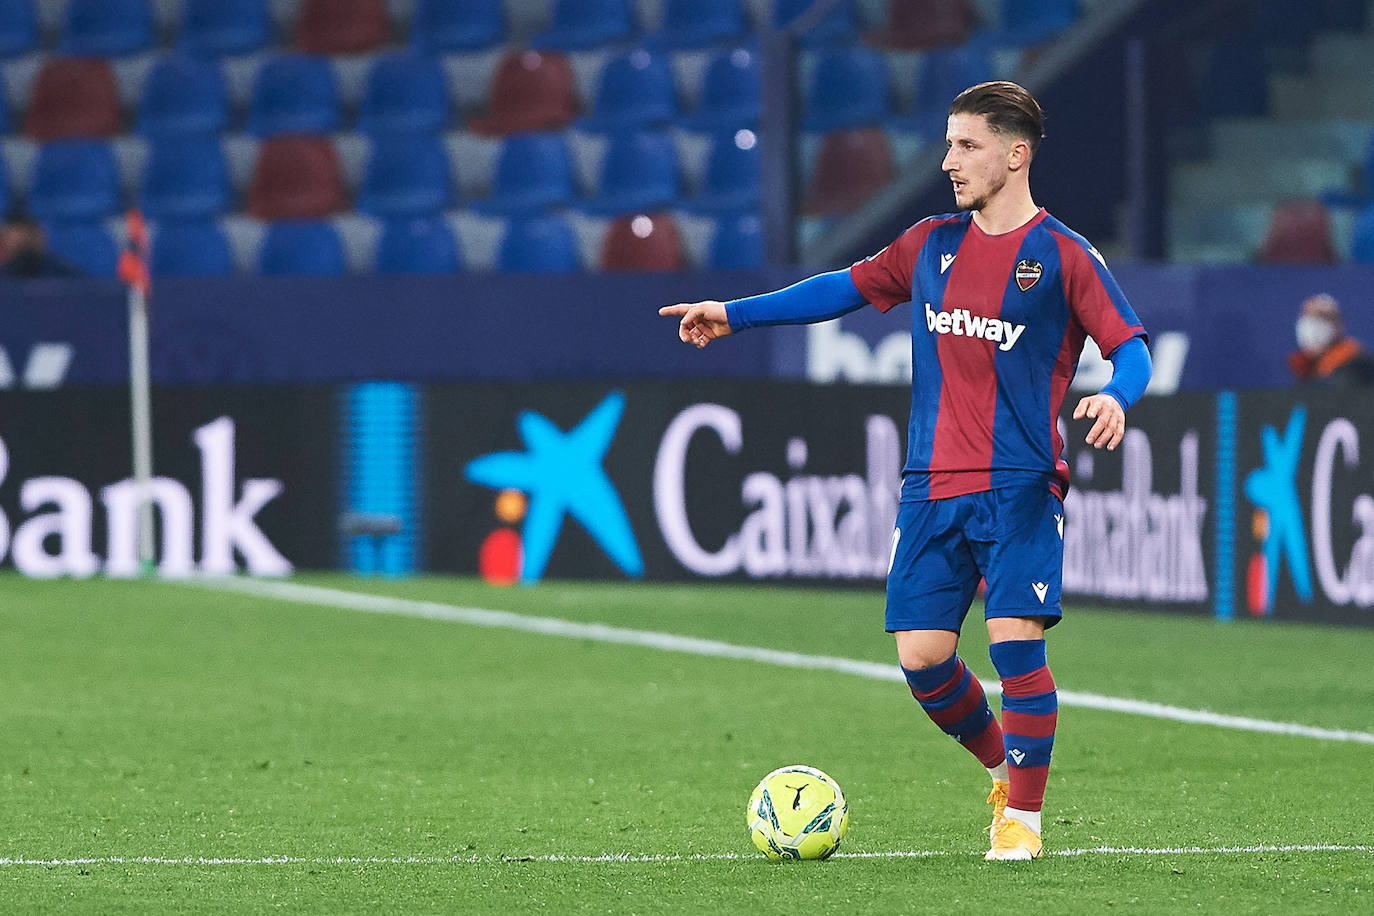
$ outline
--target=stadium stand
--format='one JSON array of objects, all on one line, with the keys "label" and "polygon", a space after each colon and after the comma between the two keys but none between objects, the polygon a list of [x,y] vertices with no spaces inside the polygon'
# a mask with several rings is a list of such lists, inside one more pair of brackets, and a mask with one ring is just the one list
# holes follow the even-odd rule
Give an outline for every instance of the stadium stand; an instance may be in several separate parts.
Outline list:
[{"label": "stadium stand", "polygon": [[602,161],[595,194],[581,203],[581,207],[589,213],[606,216],[663,209],[673,206],[680,198],[680,174],[675,144],[666,132],[632,131],[611,135]]},{"label": "stadium stand", "polygon": [[72,265],[87,275],[105,277],[115,277],[119,252],[114,240],[102,221],[78,222],[63,221],[45,224],[43,228],[48,250],[55,256]]},{"label": "stadium stand", "polygon": [[229,126],[230,115],[228,95],[221,71],[215,63],[194,58],[175,52],[159,59],[150,70],[138,108],[137,127],[139,132],[151,138],[203,134],[219,134]]},{"label": "stadium stand", "polygon": [[437,216],[451,204],[454,198],[449,159],[439,138],[433,135],[394,134],[373,138],[371,150],[357,194],[357,206],[360,211],[377,217],[408,217]]},{"label": "stadium stand", "polygon": [[418,0],[410,25],[410,41],[415,50],[426,53],[476,51],[492,47],[503,42],[507,34],[507,25],[503,3],[499,0]]},{"label": "stadium stand", "polygon": [[102,57],[114,57],[132,54],[150,49],[154,42],[153,18],[148,0],[68,0],[58,49],[62,54]]},{"label": "stadium stand", "polygon": [[413,53],[394,52],[374,57],[369,68],[358,114],[358,129],[370,134],[409,132],[436,133],[448,127],[450,106],[445,75],[437,58]]},{"label": "stadium stand", "polygon": [[45,141],[83,137],[106,137],[118,133],[123,123],[114,70],[106,59],[95,57],[50,57],[42,65],[36,78],[24,124],[24,132],[34,140]]},{"label": "stadium stand", "polygon": [[687,262],[677,221],[668,213],[640,214],[619,216],[609,226],[603,238],[598,262],[601,269],[609,271],[671,271],[683,269]]},{"label": "stadium stand", "polygon": [[606,132],[631,128],[666,127],[676,116],[678,107],[672,72],[666,58],[643,49],[638,49],[612,58],[602,67],[591,113],[577,120],[577,126],[586,130]]},{"label": "stadium stand", "polygon": [[577,240],[569,223],[560,215],[543,215],[535,217],[511,219],[502,235],[497,256],[497,266],[500,271],[519,273],[567,273],[579,271],[582,267]]},{"label": "stadium stand", "polygon": [[744,36],[746,19],[740,0],[666,0],[662,21],[658,29],[646,36],[646,41],[654,47],[677,50],[709,48],[719,43],[741,40]]},{"label": "stadium stand", "polygon": [[574,202],[576,194],[571,155],[564,137],[555,133],[514,134],[504,140],[498,153],[490,197],[473,201],[472,207],[482,212],[515,216],[538,213],[552,208],[569,206]]},{"label": "stadium stand", "polygon": [[378,49],[390,40],[390,25],[384,0],[303,0],[297,21],[295,45],[299,51],[315,54],[354,54]]},{"label": "stadium stand", "polygon": [[97,220],[113,215],[120,210],[121,200],[118,174],[113,154],[107,143],[91,140],[68,140],[45,144],[38,150],[32,180],[27,192],[27,207],[42,222]]},{"label": "stadium stand", "polygon": [[809,79],[804,97],[801,125],[804,130],[821,132],[880,124],[890,113],[888,71],[882,56],[878,52],[865,48],[836,48],[825,51],[819,58]]},{"label": "stadium stand", "polygon": [[960,45],[967,41],[976,25],[976,12],[970,0],[888,0],[886,7],[886,19],[882,28],[868,34],[865,39],[870,45],[899,50],[929,50],[934,48]]},{"label": "stadium stand", "polygon": [[637,31],[629,0],[553,0],[550,28],[533,35],[529,43],[534,47],[564,51],[588,50],[629,38]]},{"label": "stadium stand", "polygon": [[259,148],[247,197],[245,210],[251,215],[264,220],[322,218],[345,208],[346,200],[337,154],[329,138],[322,136],[285,136],[267,140]]},{"label": "stadium stand", "polygon": [[311,55],[283,53],[266,62],[258,72],[254,83],[250,110],[248,116],[248,128],[251,133],[264,138],[283,134],[326,133],[334,131],[340,124],[338,88],[334,72],[325,58]]},{"label": "stadium stand", "polygon": [[723,214],[750,211],[756,212],[760,201],[760,155],[756,135],[750,130],[720,132],[713,139],[701,186],[694,198],[683,202],[684,206],[697,212]]},{"label": "stadium stand", "polygon": [[679,116],[677,123],[684,128],[701,131],[753,127],[758,120],[760,109],[760,77],[756,55],[743,48],[735,48],[718,54],[708,64],[702,77],[700,93],[695,111]]},{"label": "stadium stand", "polygon": [[764,251],[761,222],[752,212],[724,217],[718,220],[712,238],[706,262],[709,267],[726,270],[737,269],[756,269],[764,266]]},{"label": "stadium stand", "polygon": [[1329,212],[1321,201],[1313,199],[1299,199],[1284,202],[1274,208],[1263,244],[1259,253],[1259,261],[1266,263],[1334,263],[1339,260],[1333,238]]},{"label": "stadium stand", "polygon": [[150,268],[154,276],[216,277],[229,275],[235,272],[235,261],[227,236],[217,221],[211,218],[184,220],[163,220],[158,222],[151,236]]},{"label": "stadium stand", "polygon": [[273,29],[267,0],[185,0],[181,16],[177,46],[186,53],[205,56],[245,55],[263,49],[271,42]]},{"label": "stadium stand", "polygon": [[342,242],[336,228],[328,222],[314,221],[285,221],[269,223],[262,240],[259,255],[259,272],[265,275],[341,276],[347,272],[347,264]]},{"label": "stadium stand", "polygon": [[525,131],[558,130],[570,125],[579,108],[572,70],[567,58],[560,53],[522,50],[510,52],[497,66],[491,86],[487,114],[471,121],[470,126],[477,133],[488,135],[502,135]]},{"label": "stadium stand", "polygon": [[452,229],[441,216],[427,218],[390,220],[384,224],[378,243],[375,269],[379,274],[441,274],[457,272],[463,268],[458,244]]},{"label": "stadium stand", "polygon": [[[851,44],[858,39],[857,15],[852,0],[844,1],[823,17],[819,24],[801,36],[802,44],[811,47]],[[794,22],[811,6],[811,0],[775,0],[773,10],[773,21],[776,26],[784,27]]]},{"label": "stadium stand", "polygon": [[162,139],[152,145],[137,202],[148,217],[155,220],[213,216],[227,209],[231,198],[230,182],[225,158],[218,135],[200,135],[188,137]]},{"label": "stadium stand", "polygon": [[801,212],[814,216],[831,216],[851,212],[891,180],[894,174],[893,152],[890,141],[882,129],[868,127],[833,131],[823,137],[815,166],[809,177]]},{"label": "stadium stand", "polygon": [[10,58],[27,53],[37,48],[39,44],[39,30],[32,0],[0,0],[0,58]]}]

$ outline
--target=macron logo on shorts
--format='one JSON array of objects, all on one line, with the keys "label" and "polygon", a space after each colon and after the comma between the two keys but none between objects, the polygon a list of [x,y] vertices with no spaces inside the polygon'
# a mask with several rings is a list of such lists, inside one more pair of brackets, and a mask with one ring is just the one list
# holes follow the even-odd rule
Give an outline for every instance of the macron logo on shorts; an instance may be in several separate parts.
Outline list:
[{"label": "macron logo on shorts", "polygon": [[1016,324],[995,318],[974,315],[967,309],[954,309],[948,312],[935,310],[928,301],[925,305],[926,322],[929,332],[979,338],[998,344],[999,350],[1008,351],[1013,347],[1027,327],[1023,324]]}]

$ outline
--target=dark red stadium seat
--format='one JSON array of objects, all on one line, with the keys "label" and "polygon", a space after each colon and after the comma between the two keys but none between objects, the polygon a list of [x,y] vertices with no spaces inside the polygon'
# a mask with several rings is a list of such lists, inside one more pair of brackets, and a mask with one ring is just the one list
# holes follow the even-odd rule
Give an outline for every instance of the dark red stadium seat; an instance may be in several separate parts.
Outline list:
[{"label": "dark red stadium seat", "polygon": [[471,128],[477,133],[489,135],[504,135],[517,132],[563,129],[573,120],[578,108],[572,69],[566,57],[558,52],[525,50],[513,52],[505,57],[498,66],[493,77],[487,114],[470,122]]},{"label": "dark red stadium seat", "polygon": [[888,0],[885,27],[869,36],[874,43],[890,48],[916,50],[961,44],[967,40],[977,22],[972,0]]},{"label": "dark red stadium seat", "polygon": [[609,271],[677,271],[686,266],[681,237],[676,222],[669,213],[628,215],[619,217],[611,224],[603,238],[599,259],[601,269]]},{"label": "dark red stadium seat", "polygon": [[304,0],[297,24],[296,48],[303,52],[321,54],[348,54],[375,50],[390,40],[390,27],[384,0]]},{"label": "dark red stadium seat", "polygon": [[327,137],[285,136],[264,141],[259,150],[245,208],[250,215],[267,220],[320,218],[347,207],[338,159],[334,147]]},{"label": "dark red stadium seat", "polygon": [[114,72],[108,61],[102,58],[68,57],[52,57],[45,62],[37,75],[23,130],[29,137],[41,141],[71,138],[108,136],[118,133],[121,127],[121,111]]},{"label": "dark red stadium seat", "polygon": [[1278,204],[1271,213],[1269,225],[1258,259],[1266,263],[1310,263],[1331,264],[1339,260],[1332,235],[1329,212],[1321,201],[1313,199],[1297,199]]},{"label": "dark red stadium seat", "polygon": [[803,208],[805,215],[830,215],[851,212],[894,178],[893,154],[889,140],[881,128],[868,127],[833,131],[824,136],[807,188]]}]

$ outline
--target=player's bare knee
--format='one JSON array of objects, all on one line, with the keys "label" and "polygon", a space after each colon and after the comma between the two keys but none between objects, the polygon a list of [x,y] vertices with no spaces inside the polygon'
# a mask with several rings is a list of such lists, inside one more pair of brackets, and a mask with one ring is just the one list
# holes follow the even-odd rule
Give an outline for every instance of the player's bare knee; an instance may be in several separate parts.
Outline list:
[{"label": "player's bare knee", "polygon": [[958,634],[952,631],[938,630],[909,630],[895,632],[899,661],[903,668],[913,671],[934,666],[949,659],[957,649]]}]

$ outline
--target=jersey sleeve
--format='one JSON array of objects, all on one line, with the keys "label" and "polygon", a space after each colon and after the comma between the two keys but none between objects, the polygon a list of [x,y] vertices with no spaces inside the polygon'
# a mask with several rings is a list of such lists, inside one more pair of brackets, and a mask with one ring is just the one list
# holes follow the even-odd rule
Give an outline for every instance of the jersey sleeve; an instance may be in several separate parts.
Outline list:
[{"label": "jersey sleeve", "polygon": [[883,250],[850,266],[850,277],[855,286],[868,302],[882,312],[886,312],[897,305],[913,299],[912,283],[917,257],[932,229],[928,220],[911,227]]},{"label": "jersey sleeve", "polygon": [[1100,255],[1085,242],[1064,236],[1058,236],[1065,295],[1071,311],[1105,356],[1109,356],[1124,342],[1134,337],[1140,337],[1148,342],[1148,336],[1142,324]]}]

